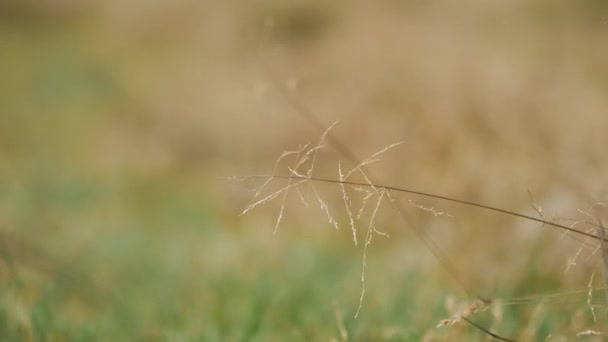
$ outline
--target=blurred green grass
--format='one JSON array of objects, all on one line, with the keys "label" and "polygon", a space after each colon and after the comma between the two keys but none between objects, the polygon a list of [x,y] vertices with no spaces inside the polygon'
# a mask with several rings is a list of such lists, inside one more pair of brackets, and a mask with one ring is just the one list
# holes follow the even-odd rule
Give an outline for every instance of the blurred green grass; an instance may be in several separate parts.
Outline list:
[{"label": "blurred green grass", "polygon": [[[606,92],[606,28],[602,23],[603,2],[524,4],[486,6],[469,2],[463,5],[384,2],[376,5],[300,1],[290,5],[275,1],[200,4],[186,1],[170,6],[161,2],[92,4],[66,1],[46,3],[8,1],[0,7],[0,153],[0,205],[0,338],[7,341],[126,340],[275,341],[290,340],[339,341],[343,324],[350,340],[482,340],[486,335],[466,324],[436,330],[437,322],[454,314],[449,298],[463,304],[476,294],[506,301],[498,313],[483,313],[473,319],[501,335],[533,340],[573,338],[580,331],[600,327],[605,307],[597,305],[599,321],[595,323],[587,304],[586,289],[598,260],[581,258],[575,270],[564,273],[565,265],[581,245],[534,226],[440,203],[422,203],[448,210],[458,218],[448,221],[408,207],[413,224],[437,239],[470,293],[464,294],[414,235],[396,217],[383,213],[379,219],[392,238],[376,238],[368,253],[365,297],[360,317],[353,318],[359,304],[362,246],[352,246],[338,188],[327,188],[322,192],[342,225],[340,232],[331,231],[321,213],[288,201],[288,216],[274,236],[275,204],[242,217],[237,214],[253,199],[249,183],[224,181],[222,177],[269,171],[280,152],[318,138],[319,133],[306,128],[274,94],[258,62],[261,54],[276,71],[298,80],[298,97],[319,111],[328,124],[341,117],[337,132],[361,155],[406,138],[405,150],[387,156],[377,170],[387,182],[530,211],[526,187],[557,208],[556,216],[569,216],[605,187],[604,128],[608,127]],[[318,172],[335,176],[337,156],[329,151]],[[524,305],[508,305],[508,299],[539,294]],[[553,298],[544,296],[573,290],[580,292]]]}]

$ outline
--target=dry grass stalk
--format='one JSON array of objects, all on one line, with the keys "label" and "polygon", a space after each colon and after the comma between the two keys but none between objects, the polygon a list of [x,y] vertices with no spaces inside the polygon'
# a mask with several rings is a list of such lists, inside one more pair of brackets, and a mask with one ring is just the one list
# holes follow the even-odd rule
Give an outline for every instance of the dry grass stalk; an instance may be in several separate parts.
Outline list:
[{"label": "dry grass stalk", "polygon": [[343,317],[338,305],[338,304],[337,300],[333,302],[335,315],[336,322],[340,336],[340,341],[344,342],[348,341],[348,333],[345,327]]},{"label": "dry grass stalk", "polygon": [[441,211],[436,210],[434,207],[426,207],[422,205],[418,204],[411,200],[407,200],[410,205],[423,211],[431,213],[433,216],[437,217],[441,216],[454,217],[454,216],[448,213]]},{"label": "dry grass stalk", "polygon": [[362,264],[361,280],[362,284],[362,288],[360,296],[359,305],[354,318],[358,317],[358,316],[362,307],[365,293],[365,279],[367,263],[367,250],[372,241],[373,233],[377,233],[384,236],[389,237],[386,234],[377,230],[374,225],[374,220],[380,207],[382,200],[385,194],[385,190],[382,190],[379,195],[377,200],[376,205],[370,219],[366,235],[365,244],[363,249]]},{"label": "dry grass stalk", "polygon": [[538,205],[533,196],[532,192],[529,189],[528,191],[528,195],[530,203],[533,208],[541,219],[545,219],[545,218],[543,214],[542,207],[539,205]]},{"label": "dry grass stalk", "polygon": [[602,258],[603,270],[604,285],[608,287],[608,245],[605,240],[605,227],[601,218],[597,227],[598,235],[600,239],[600,246]]},{"label": "dry grass stalk", "polygon": [[347,194],[344,181],[345,181],[345,177],[342,172],[341,165],[339,162],[338,169],[340,181],[340,185],[343,196],[343,199],[347,214],[349,218],[353,239],[354,244],[356,245],[358,244],[357,235],[357,231],[353,214],[350,208],[351,206],[351,202],[349,197]]},{"label": "dry grass stalk", "polygon": [[[344,173],[341,164],[338,162],[338,170],[343,200],[351,228],[354,245],[358,244],[356,223],[360,218],[368,201],[376,195],[377,201],[369,220],[363,249],[362,270],[361,276],[362,288],[358,307],[355,317],[357,317],[361,310],[365,293],[365,278],[367,262],[367,249],[371,242],[374,233],[387,237],[387,234],[377,229],[374,222],[383,199],[388,189],[376,187],[368,175],[364,172],[363,167],[367,166],[380,160],[380,156],[389,150],[402,144],[404,142],[396,142],[374,153],[368,158],[356,164],[356,166]],[[286,202],[290,191],[294,187],[303,204],[307,206],[308,202],[299,190],[299,186],[307,182],[311,185],[312,191],[320,204],[321,210],[327,217],[330,223],[338,230],[338,223],[330,213],[327,205],[321,197],[311,181],[318,152],[324,147],[324,141],[336,122],[323,132],[323,134],[315,146],[310,147],[309,143],[296,150],[283,152],[276,161],[272,173],[276,173],[279,164],[288,156],[295,156],[294,163],[288,169],[290,176],[286,177],[287,185],[279,190],[247,206],[241,215],[243,215],[257,207],[282,195],[282,199],[274,231],[276,233],[284,214]],[[371,190],[367,191],[364,186],[354,187],[357,191],[366,191],[363,203],[355,215],[352,209],[353,204],[348,194],[346,187],[349,178],[358,172],[367,182],[363,184]],[[255,197],[260,195],[271,180],[280,177],[269,177],[262,185],[260,189],[256,192]],[[298,170],[310,162],[308,169],[304,172]]]},{"label": "dry grass stalk", "polygon": [[[360,217],[365,205],[369,199],[374,193],[380,197],[381,195],[380,191],[374,186],[374,182],[370,179],[362,168],[380,160],[380,155],[381,155],[389,150],[402,144],[404,142],[396,142],[376,152],[366,159],[360,162],[350,170],[345,173],[342,172],[341,164],[339,162],[338,169],[341,189],[342,191],[344,204],[350,221],[354,244],[357,245],[357,231],[355,221]],[[351,209],[352,203],[346,191],[345,185],[348,180],[355,172],[359,172],[365,180],[367,185],[372,189],[364,199],[364,201],[356,216]]]},{"label": "dry grass stalk", "polygon": [[593,287],[593,282],[595,274],[595,270],[592,274],[588,283],[587,301],[587,305],[592,313],[594,323],[598,321],[597,320],[595,313],[595,308],[592,303]]},{"label": "dry grass stalk", "polygon": [[608,334],[604,332],[600,332],[593,330],[586,330],[576,334],[577,337],[588,336],[603,336]]},{"label": "dry grass stalk", "polygon": [[[285,151],[279,156],[275,162],[273,169],[273,173],[276,173],[278,166],[283,159],[291,155],[293,155],[297,154],[301,152],[301,147],[299,150],[289,151]],[[262,193],[265,188],[272,180],[272,178],[269,178],[262,184],[256,193],[255,192],[254,198],[256,198]]]},{"label": "dry grass stalk", "polygon": [[257,207],[263,204],[272,200],[278,196],[291,188],[295,187],[304,183],[308,181],[309,180],[304,179],[300,179],[297,183],[293,183],[269,195],[247,206],[239,215],[241,216],[246,214]]},{"label": "dry grass stalk", "polygon": [[[305,104],[301,102],[291,94],[289,90],[284,86],[266,65],[265,70],[269,79],[282,98],[291,106],[293,112],[318,129],[323,129],[324,124],[314,112]],[[576,229],[569,228],[543,219],[534,218],[514,212],[467,201],[419,192],[407,190],[403,192],[459,203],[521,218],[539,222],[568,231],[576,231]],[[442,265],[453,277],[466,294],[467,291],[451,264],[447,258],[436,245],[432,239],[423,232],[414,229],[417,235],[425,244]],[[353,153],[348,145],[332,134],[328,134],[327,138],[331,145],[339,152],[356,165],[362,164],[358,161],[357,155]],[[395,189],[393,188],[384,187],[391,202],[394,208],[398,210],[406,224],[408,220],[401,206],[390,196],[389,190]],[[473,323],[469,322],[474,326],[493,338],[508,341],[507,339],[492,333],[486,329],[480,327]],[[340,172],[340,181],[334,183],[339,183],[345,195],[343,177],[341,170]],[[379,184],[373,176],[371,181],[367,183],[375,184]],[[590,234],[583,234],[593,238],[598,238]],[[361,209],[356,217],[360,217]],[[362,184],[350,184],[358,186]],[[312,175],[308,178],[312,180]],[[373,188],[377,186],[372,185]]]},{"label": "dry grass stalk", "polygon": [[[362,162],[358,160],[349,148],[327,130],[325,130],[322,141],[327,135],[327,140],[340,152],[358,166],[344,173],[340,164],[338,168],[339,174],[339,180],[333,180],[314,178],[311,173],[318,148],[308,154],[313,153],[313,165],[307,174],[298,173],[296,168],[290,169],[291,176],[286,178],[300,178],[311,182],[316,181],[340,184],[342,195],[349,218],[355,244],[357,243],[357,231],[355,222],[359,220],[366,204],[374,195],[378,196],[377,208],[382,197],[381,192],[387,195],[395,208],[402,212],[401,208],[391,196],[389,191],[393,190],[416,195],[454,202],[529,220],[563,230],[565,235],[576,238],[567,233],[576,233],[586,238],[582,245],[590,245],[586,239],[601,240],[605,241],[605,237],[599,237],[593,233],[575,228],[578,223],[574,223],[572,227],[565,226],[550,220],[545,219],[541,208],[529,193],[531,204],[539,217],[534,217],[482,204],[416,191],[381,185],[366,175],[362,168],[378,160],[376,156],[399,144],[393,144],[378,152]],[[441,321],[439,326],[451,325],[463,319],[495,338],[504,339],[467,320],[469,316],[486,309],[489,303],[482,300],[475,302],[451,319]],[[323,125],[311,110],[291,97],[280,85],[278,89],[298,114],[318,127]],[[347,185],[351,187],[370,187],[373,191],[368,191],[361,206],[355,215],[352,209],[352,203],[346,190]],[[360,311],[365,290],[366,249],[370,242],[374,232],[380,233],[375,228],[372,217],[369,224],[365,241],[362,274],[362,291],[357,315]],[[446,268],[455,276],[445,257],[433,247],[432,240],[425,238],[424,234],[418,234]],[[352,182],[347,179],[357,170],[365,177],[365,182]],[[313,191],[317,197],[322,209],[330,219],[330,222],[336,222],[331,217],[324,202],[313,187]],[[436,216],[445,215],[450,215],[437,210],[410,203],[418,208],[429,212]],[[270,178],[282,178],[275,177],[276,173]],[[571,261],[573,265],[577,258]]]},{"label": "dry grass stalk", "polygon": [[[282,194],[281,206],[275,224],[274,233],[276,233],[282,220],[285,209],[286,202],[291,189],[295,188],[297,194],[304,205],[308,207],[308,202],[301,192],[299,186],[304,183],[308,182],[313,173],[318,151],[325,147],[324,143],[328,133],[335,125],[337,122],[327,128],[321,136],[316,145],[309,147],[310,143],[305,144],[296,150],[283,152],[274,163],[273,172],[275,174],[279,165],[287,156],[294,156],[296,157],[292,165],[287,168],[291,175],[288,179],[287,185],[281,189],[249,205],[239,215],[243,215],[252,210],[260,205],[272,200]],[[313,184],[312,188],[315,195],[320,204],[322,210],[327,216],[331,225],[338,229],[337,221],[332,217],[326,204],[321,198]],[[255,193],[254,198],[257,198],[274,178],[270,176],[260,187],[260,189]],[[303,166],[307,163],[311,163],[304,175],[298,170]]]},{"label": "dry grass stalk", "polygon": [[311,187],[313,192],[319,203],[321,211],[324,212],[327,217],[330,224],[337,230],[339,229],[338,221],[334,219],[329,210],[329,208],[323,199],[322,199],[313,183],[311,181]]},{"label": "dry grass stalk", "polygon": [[[376,205],[371,215],[368,225],[363,249],[361,278],[362,286],[358,308],[355,315],[355,319],[358,316],[362,307],[365,293],[365,278],[367,262],[367,250],[372,241],[373,233],[388,237],[386,233],[377,230],[374,224],[374,220],[380,207],[383,198],[386,193],[385,189],[375,187],[372,181],[364,171],[363,167],[371,164],[380,160],[380,155],[393,148],[402,144],[404,142],[398,142],[390,145],[373,154],[368,158],[359,163],[345,174],[343,174],[340,163],[338,168],[343,198],[350,222],[355,246],[357,243],[355,220],[359,218],[368,200],[375,194],[377,195]],[[364,179],[371,190],[364,199],[364,201],[356,217],[353,214],[351,207],[352,204],[347,194],[344,184],[355,172],[359,172]]]},{"label": "dry grass stalk", "polygon": [[538,334],[539,327],[541,326],[541,322],[546,312],[545,309],[545,302],[540,302],[533,310],[528,321],[527,327],[522,331],[519,337],[521,341],[530,341],[535,340]]},{"label": "dry grass stalk", "polygon": [[[325,183],[341,184],[356,187],[365,186],[388,190],[394,192],[404,193],[456,203],[467,206],[474,207],[484,210],[491,211],[501,214],[519,218],[525,220],[541,223],[561,230],[566,231],[595,240],[601,240],[598,236],[590,232],[574,228],[549,220],[545,220],[524,214],[509,210],[469,201],[440,195],[419,191],[376,183],[369,184],[364,182],[346,181],[341,181],[338,179],[334,179],[314,177],[309,177],[304,180]],[[258,175],[249,177],[270,178],[283,179],[292,178],[303,179],[299,177],[274,175]]]},{"label": "dry grass stalk", "polygon": [[442,327],[451,326],[460,322],[480,312],[487,310],[492,302],[490,299],[487,299],[478,297],[475,301],[463,309],[459,311],[450,318],[442,320],[438,323],[437,328]]}]

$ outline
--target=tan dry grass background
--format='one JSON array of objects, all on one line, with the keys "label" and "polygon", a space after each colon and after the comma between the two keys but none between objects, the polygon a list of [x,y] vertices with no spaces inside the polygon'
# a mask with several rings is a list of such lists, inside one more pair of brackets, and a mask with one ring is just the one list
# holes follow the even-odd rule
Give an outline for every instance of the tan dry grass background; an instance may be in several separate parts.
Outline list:
[{"label": "tan dry grass background", "polygon": [[[273,87],[265,70],[270,69],[300,101],[310,107],[328,125],[340,121],[333,132],[362,158],[396,141],[405,142],[372,168],[385,184],[442,194],[534,214],[526,191],[530,190],[546,217],[580,217],[576,210],[607,199],[605,137],[608,126],[608,7],[601,1],[426,2],[422,1],[268,1],[162,1],[46,2],[10,1],[0,5],[2,75],[0,128],[3,176],[7,193],[17,192],[31,170],[51,170],[49,179],[67,169],[95,181],[125,183],[161,179],[171,188],[188,189],[211,202],[219,220],[216,234],[240,247],[203,251],[201,259],[227,259],[226,268],[239,264],[248,253],[275,251],[278,260],[292,239],[319,239],[360,261],[360,251],[352,248],[338,187],[320,186],[343,228],[338,234],[330,230],[321,212],[305,208],[295,199],[288,202],[285,222],[276,236],[272,234],[278,203],[239,219],[238,214],[252,199],[251,185],[219,181],[219,177],[268,173],[281,153],[318,138],[321,133],[299,117]],[[435,201],[399,196],[452,214],[454,219],[438,218],[406,205],[412,224],[428,233],[451,259],[470,293],[491,296],[502,291],[524,296],[531,278],[546,285],[530,287],[557,292],[563,289],[585,289],[599,258],[579,259],[577,266],[565,271],[581,244],[547,227]],[[425,269],[426,282],[437,283],[448,292],[463,295],[411,232],[386,205],[377,224],[392,234],[390,240],[375,238],[371,250],[379,257],[370,261],[370,279],[399,274],[410,267]],[[85,232],[59,228],[58,241],[70,237],[66,250],[81,248],[80,240],[98,239],[98,228]],[[318,164],[317,174],[337,179],[337,161],[346,159],[328,149]],[[19,231],[14,205],[5,197],[1,210],[11,231]],[[128,215],[129,209],[115,203],[107,210],[115,215]],[[574,300],[581,311],[587,310],[584,298]],[[384,290],[370,283],[368,293]],[[243,243],[229,241],[233,237],[243,236]],[[124,198],[126,207],[138,204]],[[58,226],[71,218],[60,216]],[[143,204],[142,213],[154,209]],[[208,269],[218,266],[205,260]]]}]

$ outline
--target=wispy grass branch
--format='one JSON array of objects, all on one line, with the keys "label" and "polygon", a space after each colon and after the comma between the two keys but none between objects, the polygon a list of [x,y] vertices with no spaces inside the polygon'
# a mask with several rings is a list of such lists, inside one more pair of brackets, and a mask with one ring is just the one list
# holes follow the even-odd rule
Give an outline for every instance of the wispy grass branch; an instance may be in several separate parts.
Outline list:
[{"label": "wispy grass branch", "polygon": [[293,176],[271,175],[252,175],[244,178],[259,177],[257,178],[293,179],[297,179],[305,181],[311,181],[323,183],[328,183],[361,187],[373,187],[386,190],[393,192],[406,193],[423,197],[432,198],[444,201],[456,203],[471,207],[493,212],[543,224],[549,226],[590,238],[595,240],[608,242],[605,238],[603,239],[594,234],[551,221],[505,209],[461,199],[421,191],[381,184],[369,184],[364,182],[348,181],[327,178],[315,177],[307,177],[305,178]]}]

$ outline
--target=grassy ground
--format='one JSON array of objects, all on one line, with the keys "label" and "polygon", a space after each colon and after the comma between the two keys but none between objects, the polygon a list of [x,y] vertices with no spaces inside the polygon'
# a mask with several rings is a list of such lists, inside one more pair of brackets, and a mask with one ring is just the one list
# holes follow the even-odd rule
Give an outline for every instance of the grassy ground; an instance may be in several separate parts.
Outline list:
[{"label": "grassy ground", "polygon": [[[585,330],[607,334],[605,294],[597,242],[582,238],[573,239],[548,226],[435,200],[395,193],[406,219],[385,199],[374,219],[376,227],[391,237],[375,235],[366,252],[365,294],[358,317],[365,233],[374,208],[371,202],[357,223],[359,244],[354,245],[340,186],[319,183],[316,187],[341,229],[335,231],[307,186],[300,187],[309,207],[292,190],[278,232],[273,232],[282,201],[271,201],[240,217],[264,180],[230,180],[226,177],[270,173],[280,153],[317,140],[323,132],[301,117],[271,82],[275,78],[296,100],[312,109],[326,127],[339,120],[333,131],[361,160],[396,141],[405,141],[368,168],[382,183],[465,199],[537,216],[533,203],[543,208],[542,215],[566,225],[603,216],[601,205],[584,215],[592,203],[606,201],[605,133],[608,126],[608,7],[601,1],[518,1],[500,4],[399,1],[355,2],[294,1],[172,2],[107,1],[100,4],[64,0],[55,2],[7,1],[0,5],[0,252],[0,339],[10,341],[164,341],[376,341],[492,340],[487,334],[465,322],[442,328],[435,327],[482,297],[493,300],[487,310],[470,315],[470,320],[504,337],[521,340],[569,341]],[[330,144],[317,157],[315,175],[338,179],[338,169],[354,166]],[[348,187],[354,208],[361,204],[362,193]],[[286,185],[276,179],[263,194]],[[586,334],[580,340],[601,340],[602,335]],[[437,216],[421,207],[447,212],[450,216]],[[574,227],[586,231],[594,226],[579,222]],[[276,172],[287,174],[287,161]]]}]

